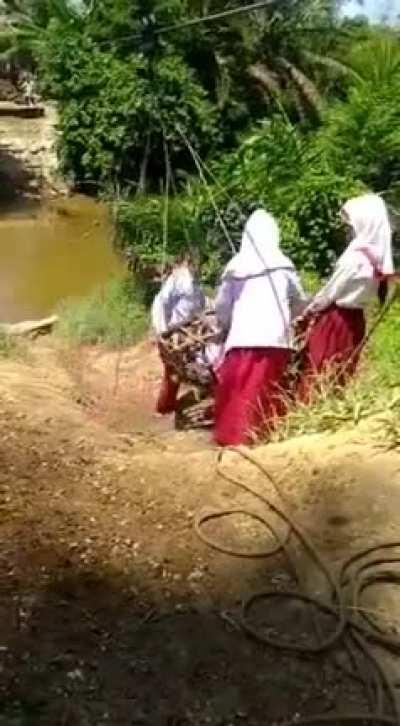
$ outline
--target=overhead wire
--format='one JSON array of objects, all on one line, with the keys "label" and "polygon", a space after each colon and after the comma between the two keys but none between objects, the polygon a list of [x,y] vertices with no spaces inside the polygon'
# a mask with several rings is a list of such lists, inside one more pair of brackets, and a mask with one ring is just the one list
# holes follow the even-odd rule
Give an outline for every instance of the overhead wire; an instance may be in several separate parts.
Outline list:
[{"label": "overhead wire", "polygon": [[[284,332],[288,347],[291,348],[291,326],[287,321],[281,300],[273,277],[274,269],[270,269],[251,232],[246,229],[246,234],[250,241],[256,254],[263,266],[263,269],[271,289],[281,317],[283,322]],[[189,139],[178,125],[177,129],[188,148],[191,154],[200,177],[205,186],[220,225],[224,232],[226,239],[229,241],[232,253],[236,253],[236,249],[232,241],[229,233],[219,209],[216,203],[210,187],[208,185],[202,168],[202,164],[199,160],[199,155],[193,147]],[[242,218],[243,214],[239,205],[237,205]]]},{"label": "overhead wire", "polygon": [[238,8],[233,8],[216,13],[210,14],[167,26],[163,26],[155,31],[155,34],[161,34],[195,26],[201,24],[231,17],[237,15],[256,11],[264,8],[268,6],[277,4],[277,0],[260,0],[257,2],[248,4]]},{"label": "overhead wire", "polygon": [[[154,36],[160,35],[221,20],[239,15],[258,11],[270,6],[277,5],[278,0],[260,0],[259,2],[251,3],[239,8],[233,8],[216,13],[205,15],[175,23],[159,27],[154,27],[156,22],[150,23],[143,23],[143,29],[142,31],[137,31],[121,35],[112,40],[106,39],[94,41],[100,47],[113,47],[119,42],[123,42],[131,40],[138,40],[143,38],[143,31],[151,27]],[[306,33],[327,33],[332,32],[332,26],[308,26],[299,24],[291,27],[291,32]],[[349,31],[343,27],[335,26],[335,33],[339,33],[342,35],[348,35]],[[147,17],[143,19],[147,21]]]},{"label": "overhead wire", "polygon": [[168,237],[169,211],[169,194],[171,178],[171,167],[166,136],[164,126],[163,129],[163,142],[164,152],[165,174],[164,204],[163,225],[163,235],[162,258],[162,277],[164,277],[165,272],[167,255]]},{"label": "overhead wire", "polygon": [[[143,29],[150,27],[154,36],[162,35],[168,33],[207,23],[232,17],[236,15],[250,13],[262,9],[271,5],[276,5],[278,0],[260,0],[259,2],[251,3],[238,8],[233,8],[216,13],[200,16],[187,20],[159,27],[152,27],[150,24],[144,25]],[[107,39],[96,41],[97,46],[112,46],[121,41],[136,40],[142,37],[142,32],[136,30],[136,32],[118,36],[117,38],[111,41]]]},{"label": "overhead wire", "polygon": [[178,123],[176,127],[191,155],[201,180],[204,185],[217,218],[226,239],[230,247],[232,253],[236,254],[236,249],[228,230],[217,205],[210,187],[209,187],[201,166],[198,161],[197,155],[189,139]]}]

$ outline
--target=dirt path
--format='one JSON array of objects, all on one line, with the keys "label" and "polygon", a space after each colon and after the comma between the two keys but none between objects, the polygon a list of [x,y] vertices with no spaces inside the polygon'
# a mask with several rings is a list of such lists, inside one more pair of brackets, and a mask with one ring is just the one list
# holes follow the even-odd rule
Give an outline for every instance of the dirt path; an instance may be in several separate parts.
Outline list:
[{"label": "dirt path", "polygon": [[[261,514],[262,506],[216,476],[216,453],[205,435],[175,432],[150,414],[151,393],[159,373],[153,351],[142,347],[128,353],[119,363],[118,394],[107,398],[104,386],[116,361],[111,355],[84,351],[84,363],[42,344],[32,351],[30,362],[7,361],[0,364],[0,585],[0,724],[60,726],[222,726],[278,724],[299,714],[346,712],[365,707],[363,693],[334,668],[330,658],[299,659],[261,647],[246,638],[236,625],[241,598],[257,590],[287,585],[291,578],[282,555],[268,560],[247,560],[227,557],[203,546],[193,531],[193,514],[200,508],[245,507]],[[278,480],[296,515],[333,567],[359,548],[381,540],[400,538],[400,455],[395,451],[385,453],[367,433],[360,430],[331,437],[314,437],[259,449],[256,453]],[[243,517],[222,522],[210,532],[229,545],[265,549],[270,540],[262,527]],[[273,628],[289,631],[309,626],[298,609],[280,607],[267,614]],[[227,467],[263,492],[274,496],[269,484],[248,465],[228,457]],[[310,592],[322,586],[313,567],[300,550],[295,550],[297,565]],[[384,607],[390,617],[399,617],[397,597],[389,590],[375,597],[374,607]]]}]

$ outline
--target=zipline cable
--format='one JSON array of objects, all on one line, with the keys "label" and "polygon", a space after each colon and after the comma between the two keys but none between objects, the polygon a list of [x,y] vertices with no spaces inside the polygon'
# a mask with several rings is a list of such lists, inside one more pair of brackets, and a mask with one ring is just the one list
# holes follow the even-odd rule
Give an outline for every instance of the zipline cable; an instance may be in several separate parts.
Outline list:
[{"label": "zipline cable", "polygon": [[212,192],[207,182],[201,166],[198,161],[196,152],[187,136],[178,123],[176,126],[177,130],[187,147],[192,157],[201,180],[206,190],[221,228],[233,254],[236,254],[236,249],[228,230],[223,219],[217,204],[216,203]]},{"label": "zipline cable", "polygon": [[167,141],[164,128],[163,128],[163,143],[164,151],[165,173],[164,205],[163,224],[163,236],[162,259],[162,268],[161,273],[163,278],[165,273],[167,253],[168,237],[169,209],[169,193],[171,177],[171,169]]},{"label": "zipline cable", "polygon": [[237,15],[256,11],[272,5],[277,5],[277,0],[259,0],[261,1],[235,8],[199,17],[179,23],[161,27],[154,31],[156,35],[174,31],[218,20],[231,17]]},{"label": "zipline cable", "polygon": [[[239,8],[234,8],[216,13],[197,17],[192,19],[156,28],[152,31],[154,36],[160,35],[203,24],[236,16],[236,15],[250,13],[277,4],[277,0],[261,0],[258,2],[249,4]],[[139,40],[142,36],[142,32],[136,32],[120,36],[111,41],[107,39],[97,41],[96,45],[103,47],[112,46],[120,41]],[[302,26],[300,30],[306,32],[319,32],[326,31],[330,28],[313,27],[307,28]]]},{"label": "zipline cable", "polygon": [[[246,233],[253,247],[256,254],[263,266],[263,272],[266,276],[273,293],[273,295],[283,323],[283,328],[288,348],[291,348],[291,326],[286,319],[285,313],[273,276],[275,269],[270,269],[267,264],[263,255],[259,249],[251,233],[246,229]],[[211,190],[207,183],[201,164],[198,159],[199,156],[193,147],[190,141],[179,125],[175,125],[187,147],[192,157],[201,180],[204,184],[220,225],[224,232],[226,238],[229,242],[232,252],[236,254],[236,250],[226,226],[215,200]]]}]

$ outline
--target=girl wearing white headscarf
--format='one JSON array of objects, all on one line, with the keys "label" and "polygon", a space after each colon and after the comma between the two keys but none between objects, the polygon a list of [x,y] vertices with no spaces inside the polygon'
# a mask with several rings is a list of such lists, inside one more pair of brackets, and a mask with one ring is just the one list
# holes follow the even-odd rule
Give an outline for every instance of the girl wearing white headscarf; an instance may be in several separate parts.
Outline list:
[{"label": "girl wearing white headscarf", "polygon": [[[170,274],[164,282],[160,290],[153,301],[151,313],[153,331],[158,338],[179,325],[187,323],[198,315],[204,310],[206,301],[204,294],[196,278],[196,263],[193,252],[184,252],[177,260]],[[156,406],[156,411],[161,414],[167,414],[175,412],[177,407],[177,398],[180,386],[180,382],[175,371],[163,362],[164,371]]]},{"label": "girl wearing white headscarf", "polygon": [[215,303],[217,318],[226,335],[224,359],[217,373],[214,438],[219,445],[235,445],[249,442],[254,434],[263,427],[268,428],[276,417],[284,412],[283,388],[286,370],[291,357],[292,341],[291,322],[304,308],[306,299],[291,260],[279,248],[280,237],[278,225],[274,218],[264,210],[259,209],[250,216],[245,227],[239,253],[233,257],[225,269]]},{"label": "girl wearing white headscarf", "polygon": [[304,353],[303,372],[298,391],[301,400],[309,403],[318,380],[331,376],[336,385],[344,385],[346,381],[355,372],[365,334],[365,307],[382,289],[382,285],[394,272],[389,216],[384,201],[376,194],[366,194],[347,201],[341,211],[342,220],[351,230],[352,240],[338,261],[331,278],[314,298],[304,313],[314,317],[314,322],[310,328]]}]

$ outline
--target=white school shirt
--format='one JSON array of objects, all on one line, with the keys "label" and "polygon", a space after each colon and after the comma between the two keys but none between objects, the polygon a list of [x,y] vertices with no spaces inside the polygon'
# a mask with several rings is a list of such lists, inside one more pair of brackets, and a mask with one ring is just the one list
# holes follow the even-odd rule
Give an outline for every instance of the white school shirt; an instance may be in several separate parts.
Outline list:
[{"label": "white school shirt", "polygon": [[280,268],[251,277],[241,278],[228,276],[222,281],[216,299],[216,315],[222,328],[229,331],[227,337],[224,350],[225,354],[232,348],[263,348],[268,347],[289,349],[293,347],[293,339],[291,325],[294,318],[301,314],[308,300],[303,290],[298,277],[294,270]]},{"label": "white school shirt", "polygon": [[319,312],[324,310],[334,303],[339,307],[351,309],[364,309],[371,299],[377,295],[379,283],[374,277],[374,270],[368,259],[360,251],[356,251],[338,263],[330,279],[317,294],[307,308],[306,312]]},{"label": "white school shirt", "polygon": [[159,292],[154,299],[151,312],[152,326],[157,336],[161,335],[176,326],[186,323],[201,313],[205,307],[205,297],[203,292],[188,268],[184,267],[179,267],[171,273],[171,274],[163,284]]}]

